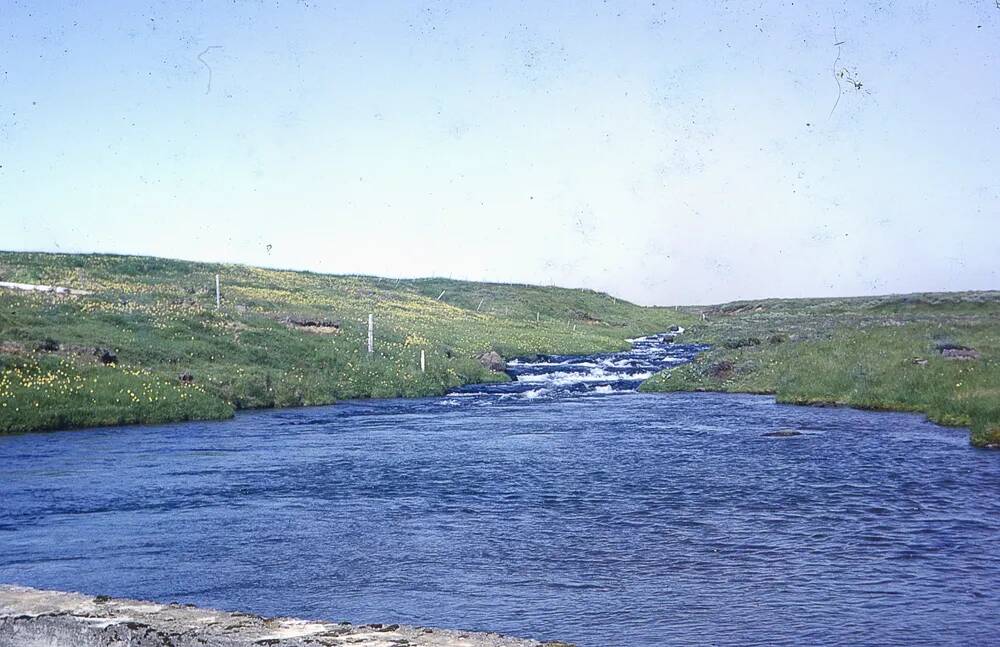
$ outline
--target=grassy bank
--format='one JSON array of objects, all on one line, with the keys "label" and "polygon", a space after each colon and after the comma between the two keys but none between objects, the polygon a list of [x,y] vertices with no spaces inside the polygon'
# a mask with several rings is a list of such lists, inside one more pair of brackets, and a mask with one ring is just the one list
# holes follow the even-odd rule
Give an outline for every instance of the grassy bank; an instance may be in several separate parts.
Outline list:
[{"label": "grassy bank", "polygon": [[[461,384],[507,379],[504,374],[488,371],[477,358],[491,349],[506,357],[539,353],[589,353],[624,348],[626,338],[692,322],[693,315],[663,308],[643,308],[594,291],[432,279],[399,281],[362,276],[339,276],[141,257],[0,252],[0,281],[70,287],[90,294],[72,295],[0,289],[0,433],[116,424],[227,417],[236,409],[325,404],[352,398],[436,395]],[[366,350],[368,313],[375,313],[375,351],[370,357]],[[222,307],[216,311],[214,283],[216,273],[222,276]],[[426,354],[426,373],[419,369],[420,350]]]},{"label": "grassy bank", "polygon": [[[0,281],[71,287],[91,294],[73,295],[0,289],[0,433],[104,425],[229,417],[235,409],[328,404],[340,399],[435,395],[461,384],[507,379],[483,366],[478,357],[492,349],[507,357],[540,353],[589,353],[622,349],[627,337],[661,331],[676,323],[686,327],[685,339],[713,345],[693,363],[656,376],[642,386],[645,391],[705,390],[775,394],[779,401],[923,412],[934,422],[971,427],[974,445],[1000,445],[1000,292],[952,293],[845,299],[770,300],[678,309],[640,307],[594,291],[435,279],[401,280],[295,272],[141,257],[0,252]],[[376,315],[375,353],[366,353],[367,316]],[[214,276],[222,277],[222,308],[215,308]],[[427,371],[420,372],[420,351],[426,353]]]},{"label": "grassy bank", "polygon": [[714,346],[693,363],[656,376],[642,385],[645,392],[702,390],[775,394],[780,402],[804,404],[835,404],[863,408],[921,412],[940,424],[972,427],[972,443],[979,446],[1000,445],[1000,292],[974,292],[821,300],[770,300],[685,309],[698,320],[685,336],[688,341],[704,341]]}]

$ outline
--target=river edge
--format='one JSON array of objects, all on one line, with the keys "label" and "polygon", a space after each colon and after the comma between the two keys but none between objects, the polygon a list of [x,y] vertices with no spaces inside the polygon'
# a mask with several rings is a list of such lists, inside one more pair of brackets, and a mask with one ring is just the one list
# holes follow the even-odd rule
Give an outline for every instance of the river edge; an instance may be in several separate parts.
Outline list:
[{"label": "river edge", "polygon": [[[775,390],[749,389],[715,388],[691,384],[668,390],[648,388],[648,384],[662,383],[661,377],[675,370],[679,366],[665,369],[643,381],[637,392],[652,395],[674,393],[710,393],[760,395],[774,397],[776,403],[797,406],[846,408],[863,411],[920,414],[927,421],[942,427],[965,431],[969,434],[971,446],[978,449],[1000,450],[1000,439],[987,438],[977,441],[977,436],[969,426],[936,419],[923,409],[898,403],[873,403],[859,405],[822,398],[780,398]],[[399,399],[413,400],[446,396],[456,388],[448,388],[431,392],[391,398],[359,398],[322,403],[273,407],[235,407],[225,416],[184,417],[148,422],[126,422],[67,427],[55,429],[45,428],[14,432],[0,433],[0,437],[30,434],[81,431],[92,429],[127,427],[146,427],[181,424],[189,422],[203,422],[232,420],[238,412],[296,410],[317,407],[327,407],[350,402],[374,402]],[[476,381],[460,384],[457,389],[473,386],[513,381],[508,373],[495,373],[497,379]],[[695,340],[685,340],[685,344],[706,346],[695,358],[699,357],[713,349],[708,343]],[[506,362],[521,359],[530,359],[538,355],[528,355],[502,359]],[[691,364],[694,360],[684,363]]]},{"label": "river edge", "polygon": [[570,643],[516,638],[499,634],[387,624],[354,625],[348,622],[337,623],[289,618],[271,618],[238,612],[223,611],[175,603],[160,603],[30,588],[14,585],[0,585],[0,647],[108,647],[122,645],[137,647],[233,647],[239,645],[264,645],[278,647],[330,646],[385,647],[408,645],[414,647],[573,647]]},{"label": "river edge", "polygon": [[[14,431],[0,431],[0,437],[29,434],[66,432],[119,427],[146,427],[179,424],[190,422],[223,421],[233,419],[237,413],[245,411],[265,411],[296,410],[305,408],[334,406],[347,402],[374,402],[399,399],[412,400],[427,398],[443,397],[455,391],[474,386],[483,386],[510,382],[515,380],[506,369],[502,371],[491,371],[483,375],[484,379],[459,383],[458,385],[420,390],[410,395],[399,395],[387,398],[380,397],[354,398],[278,406],[239,406],[230,402],[225,402],[227,409],[223,415],[199,415],[191,411],[186,411],[181,415],[145,421],[125,420],[116,422],[106,421],[90,424],[71,425],[56,428],[43,427]],[[516,360],[529,360],[542,356],[577,357],[581,358],[627,351],[634,341],[658,335],[673,335],[673,332],[652,332],[632,339],[621,339],[618,350],[580,354],[548,353],[534,353],[500,358],[505,368],[507,363]]]}]

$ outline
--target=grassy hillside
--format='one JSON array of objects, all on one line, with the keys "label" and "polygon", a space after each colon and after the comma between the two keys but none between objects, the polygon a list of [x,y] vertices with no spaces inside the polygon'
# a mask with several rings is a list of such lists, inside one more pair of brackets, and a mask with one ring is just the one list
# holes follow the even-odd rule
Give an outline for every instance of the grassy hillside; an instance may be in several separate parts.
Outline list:
[{"label": "grassy hillside", "polygon": [[[626,338],[684,324],[686,339],[714,345],[693,363],[658,375],[642,386],[645,391],[700,390],[775,393],[779,401],[925,412],[935,422],[972,427],[975,445],[1000,444],[1000,292],[952,293],[844,299],[768,300],[676,309],[643,308],[594,291],[435,279],[403,280],[327,275],[141,257],[0,252],[0,281],[63,286],[92,292],[79,296],[0,289],[0,432],[226,417],[239,408],[324,404],[350,398],[434,395],[460,384],[507,379],[484,368],[477,357],[492,349],[507,357],[540,353],[589,353],[624,348]],[[376,353],[366,354],[367,313],[376,315]],[[222,308],[215,310],[214,274],[222,275]],[[419,371],[419,351],[427,353],[427,372]]]},{"label": "grassy hillside", "polygon": [[[61,286],[92,292],[79,296],[0,290],[0,433],[111,424],[226,417],[239,408],[324,404],[349,398],[433,395],[463,383],[505,380],[505,374],[488,372],[476,358],[491,349],[507,357],[539,353],[589,353],[623,348],[627,337],[691,323],[693,316],[662,308],[643,308],[593,291],[441,280],[394,280],[360,276],[337,276],[141,257],[0,252],[0,281]],[[366,353],[367,317],[372,312],[376,322],[375,354]],[[222,275],[222,308],[215,310],[214,274]],[[427,371],[419,371],[419,351],[427,353]]]},{"label": "grassy hillside", "polygon": [[685,337],[714,345],[693,363],[654,377],[642,386],[645,391],[684,391],[697,390],[774,393],[779,401],[806,404],[838,404],[864,408],[925,412],[933,422],[972,427],[972,443],[980,446],[1000,445],[1000,292],[973,292],[842,299],[769,300],[685,309],[698,319]]}]

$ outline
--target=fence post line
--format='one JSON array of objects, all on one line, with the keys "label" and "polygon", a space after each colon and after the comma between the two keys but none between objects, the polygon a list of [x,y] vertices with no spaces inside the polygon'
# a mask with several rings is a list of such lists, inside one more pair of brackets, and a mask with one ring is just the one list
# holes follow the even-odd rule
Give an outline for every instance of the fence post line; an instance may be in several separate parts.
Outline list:
[{"label": "fence post line", "polygon": [[374,336],[374,317],[373,313],[369,313],[368,318],[368,337],[367,350],[369,354],[373,354]]},{"label": "fence post line", "polygon": [[216,304],[216,308],[218,311],[221,307],[220,281],[220,274],[216,274],[215,277]]},{"label": "fence post line", "polygon": [[420,352],[420,369],[422,373],[424,373],[426,364],[425,363],[425,351],[422,349]]}]

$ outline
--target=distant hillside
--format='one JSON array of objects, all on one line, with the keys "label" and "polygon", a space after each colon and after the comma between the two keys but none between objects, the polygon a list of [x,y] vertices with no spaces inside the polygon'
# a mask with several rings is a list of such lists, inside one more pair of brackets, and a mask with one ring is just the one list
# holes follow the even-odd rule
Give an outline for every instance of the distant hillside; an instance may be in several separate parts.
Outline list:
[{"label": "distant hillside", "polygon": [[[624,348],[626,338],[689,323],[694,319],[673,309],[641,307],[595,291],[433,279],[401,280],[274,270],[240,265],[198,263],[150,257],[0,252],[0,282],[66,287],[89,292],[83,296],[0,288],[0,432],[221,417],[239,408],[323,404],[349,398],[433,395],[465,383],[507,379],[503,373],[490,372],[478,358],[492,349],[506,357],[543,353],[587,353]],[[367,319],[370,312],[375,317],[375,353],[367,354]],[[215,274],[221,277],[221,308],[215,309]],[[426,372],[420,372],[420,350],[426,354]]]}]

